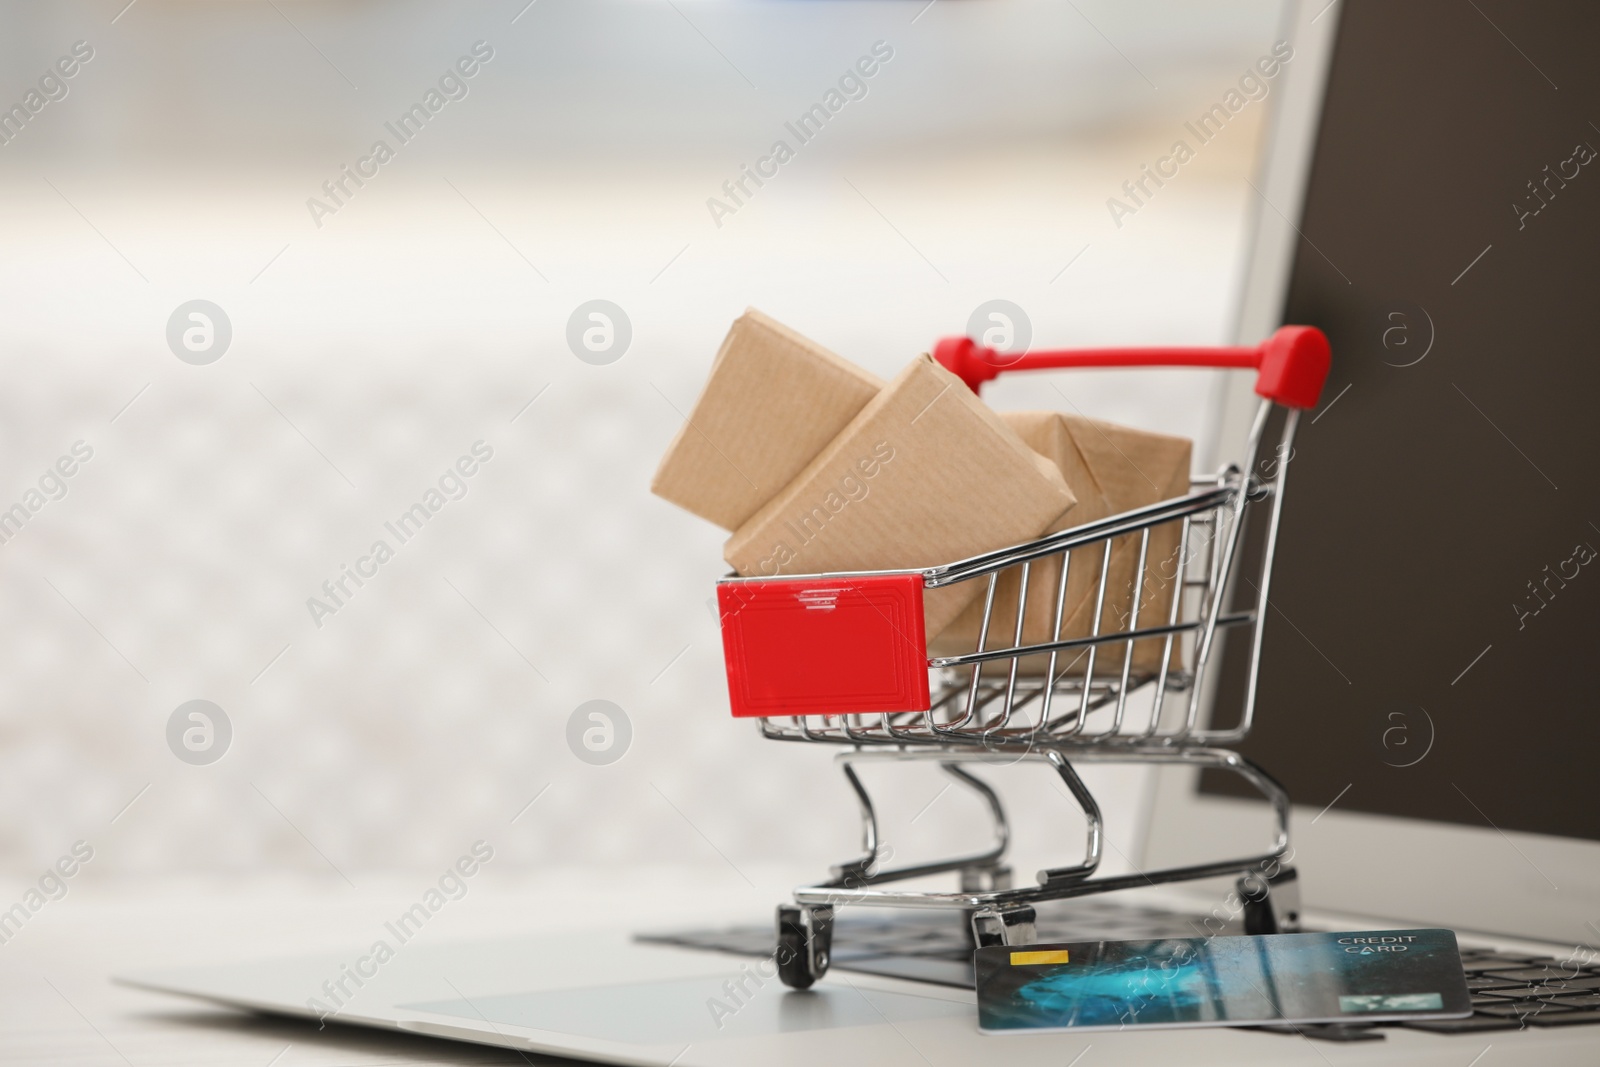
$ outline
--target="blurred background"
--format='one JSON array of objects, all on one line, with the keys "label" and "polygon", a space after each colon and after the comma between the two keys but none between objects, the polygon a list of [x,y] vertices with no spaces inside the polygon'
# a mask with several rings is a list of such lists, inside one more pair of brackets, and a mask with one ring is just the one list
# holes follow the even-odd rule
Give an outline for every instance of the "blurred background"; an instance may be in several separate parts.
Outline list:
[{"label": "blurred background", "polygon": [[[21,105],[0,151],[0,509],[24,506],[0,538],[0,866],[13,896],[80,838],[97,850],[83,881],[313,879],[355,889],[433,875],[479,838],[493,843],[497,879],[569,867],[609,878],[629,864],[682,864],[770,899],[856,848],[853,801],[822,750],[773,744],[728,715],[712,595],[725,533],[649,495],[650,474],[693,402],[727,325],[752,305],[886,378],[994,299],[1022,308],[1035,344],[1225,341],[1264,106],[1253,103],[1120,226],[1106,207],[1275,41],[1277,4],[1020,0],[559,0],[194,2],[54,0],[0,5],[0,106]],[[995,407],[1065,409],[1195,437],[1207,433],[1219,396],[1212,372],[1035,375],[985,392]],[[982,833],[976,804],[908,771],[891,789],[886,836],[904,858]],[[1081,831],[1049,781],[1016,776],[1019,864],[1070,859]],[[1089,768],[1110,820],[1108,867],[1128,863],[1146,783],[1136,774]],[[594,766],[568,743],[574,710],[593,699],[614,703],[628,725],[620,759]],[[476,444],[493,457],[403,546],[384,530]],[[875,49],[891,54],[818,135],[802,145],[785,129]],[[568,320],[592,299],[620,308],[629,338],[597,362],[568,345]],[[307,606],[381,537],[397,552],[328,615]],[[210,763],[187,762],[168,725],[194,699],[213,703]],[[736,205],[722,188],[782,138],[795,157]],[[35,510],[27,493],[79,442],[93,453]],[[215,305],[203,351],[168,342],[196,321],[174,313],[196,299]],[[433,92],[442,104],[407,141],[387,128]],[[381,139],[393,158],[363,165]]]}]

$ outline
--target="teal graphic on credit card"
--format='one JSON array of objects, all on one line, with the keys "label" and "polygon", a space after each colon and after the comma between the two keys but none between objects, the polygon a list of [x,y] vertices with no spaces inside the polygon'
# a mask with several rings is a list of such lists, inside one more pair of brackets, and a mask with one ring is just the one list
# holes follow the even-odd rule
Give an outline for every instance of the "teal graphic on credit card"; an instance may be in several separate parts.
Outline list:
[{"label": "teal graphic on credit card", "polygon": [[1334,1021],[1358,1013],[1366,1018],[1467,1016],[1471,1010],[1455,936],[1450,930],[1424,929],[1096,942],[983,948],[975,954],[980,1026],[986,1032],[1050,1029],[1119,1029],[1146,1026],[1212,1026],[1257,1023]]},{"label": "teal graphic on credit card", "polygon": [[1340,995],[1339,1000],[1340,1010],[1347,1012],[1369,1012],[1422,1011],[1442,1010],[1443,1006],[1443,996],[1437,992],[1416,994],[1372,995]]}]

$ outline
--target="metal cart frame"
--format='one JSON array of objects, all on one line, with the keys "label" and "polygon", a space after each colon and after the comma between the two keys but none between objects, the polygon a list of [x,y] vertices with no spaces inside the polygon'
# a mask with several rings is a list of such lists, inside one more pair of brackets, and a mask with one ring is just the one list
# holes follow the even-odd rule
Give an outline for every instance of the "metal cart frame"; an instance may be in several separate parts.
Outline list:
[{"label": "metal cart frame", "polygon": [[[1158,365],[1253,367],[1262,399],[1245,446],[1244,462],[1193,482],[1188,494],[948,565],[886,572],[723,579],[718,588],[734,713],[758,715],[763,735],[774,740],[842,745],[836,761],[859,801],[863,854],[834,868],[828,880],[795,890],[793,902],[778,906],[778,972],[787,986],[805,989],[829,970],[834,910],[843,905],[957,909],[969,912],[975,945],[1034,942],[1037,903],[1140,886],[1237,875],[1247,931],[1292,930],[1298,919],[1297,882],[1288,862],[1290,798],[1266,771],[1228,747],[1244,738],[1252,725],[1273,558],[1299,410],[1315,406],[1331,360],[1326,338],[1311,327],[1285,327],[1257,348],[1084,350],[1002,357],[963,338],[939,343],[936,358],[975,389],[1004,370],[1052,367]],[[1260,854],[1097,879],[1104,836],[1100,808],[1073,765],[1101,762],[1187,765],[1238,774],[1270,802],[1276,827],[1271,844]],[[808,639],[839,650],[830,631],[846,624],[815,611],[880,588],[911,594],[904,614],[875,610],[933,677],[925,689],[914,676],[903,703],[867,705],[847,691],[833,708],[810,692],[793,716],[774,713],[772,702],[741,712],[738,695],[762,661],[756,638],[740,630],[751,604],[794,621],[774,655],[803,655]],[[930,761],[980,798],[992,818],[992,844],[977,854],[884,869],[876,807],[856,767],[883,761]],[[969,766],[1048,763],[1082,812],[1087,828],[1082,861],[1039,871],[1036,886],[1015,886],[1005,859],[1011,833],[1000,797]],[[923,650],[921,591],[986,579],[981,624],[974,652],[928,659]],[[1249,629],[1248,679],[1237,721],[1221,726],[1206,707],[1221,631]],[[1164,617],[1140,620],[1152,573],[1152,533],[1177,533]],[[1057,567],[1052,640],[1029,642],[1030,578],[1047,565]],[[1083,567],[1096,567],[1089,633],[1061,636],[1070,576]],[[910,890],[892,884],[956,871],[957,891]],[[1257,465],[1274,405],[1288,408],[1270,461]],[[1246,535],[1257,524],[1263,526],[1255,577],[1242,573]],[[1114,553],[1135,554],[1131,588],[1111,586]],[[996,619],[997,590],[1015,590],[1014,619]],[[1126,595],[1123,626],[1105,629],[1108,594],[1113,604]],[[1159,667],[1136,666],[1135,650],[1160,645]],[[1254,588],[1245,608],[1230,611],[1241,578]],[[1048,664],[1042,677],[1021,669],[1043,658]],[[1148,692],[1147,711],[1129,697]]]}]

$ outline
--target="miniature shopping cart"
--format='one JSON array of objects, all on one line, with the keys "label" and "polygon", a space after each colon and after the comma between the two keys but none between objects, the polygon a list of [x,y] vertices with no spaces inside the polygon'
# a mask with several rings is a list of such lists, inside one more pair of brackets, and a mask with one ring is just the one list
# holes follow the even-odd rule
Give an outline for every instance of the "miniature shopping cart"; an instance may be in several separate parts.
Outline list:
[{"label": "miniature shopping cart", "polygon": [[[1298,918],[1294,872],[1287,866],[1289,801],[1280,784],[1231,748],[1251,727],[1274,547],[1299,411],[1315,406],[1330,365],[1329,342],[1316,328],[1283,327],[1259,347],[1086,350],[1003,356],[963,338],[940,342],[934,356],[975,390],[1001,372],[1046,367],[1189,366],[1256,369],[1259,404],[1240,464],[1192,481],[1190,493],[948,565],[892,571],[723,579],[717,588],[733,714],[758,717],[766,738],[842,746],[837,760],[860,805],[864,852],[778,908],[776,963],[787,986],[807,988],[829,969],[834,909],[843,904],[967,911],[975,945],[1025,944],[1035,940],[1035,903],[1140,886],[1238,874],[1247,932],[1292,930]],[[1173,764],[1238,774],[1270,801],[1277,829],[1271,847],[1259,856],[1095,878],[1102,851],[1102,816],[1074,765],[1089,762]],[[993,819],[993,845],[978,854],[884,870],[875,807],[855,765],[871,760],[928,760],[980,797]],[[1010,833],[1000,798],[970,767],[1042,761],[1058,775],[1088,823],[1082,862],[1040,871],[1035,886],[1014,886],[1004,859]],[[923,591],[978,582],[981,620],[971,652],[928,657],[923,612]],[[1247,639],[1247,679],[1236,718],[1219,723],[1210,677],[1225,632]],[[950,872],[960,875],[957,892],[913,891],[890,884]],[[1069,587],[1083,590],[1086,578],[1094,606],[1063,632]]]}]

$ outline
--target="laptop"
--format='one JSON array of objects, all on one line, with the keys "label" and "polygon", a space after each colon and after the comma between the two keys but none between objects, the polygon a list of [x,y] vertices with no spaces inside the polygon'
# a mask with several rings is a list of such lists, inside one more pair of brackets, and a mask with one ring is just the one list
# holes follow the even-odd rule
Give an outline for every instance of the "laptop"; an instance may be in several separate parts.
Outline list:
[{"label": "laptop", "polygon": [[[774,946],[771,924],[645,933],[623,930],[412,949],[377,964],[357,952],[122,975],[123,983],[255,1011],[317,1020],[325,986],[343,990],[334,1021],[600,1062],[637,1064],[1075,1062],[1148,1061],[1474,1064],[1493,1047],[1494,1062],[1592,1063],[1600,1049],[1600,813],[1591,791],[1600,731],[1588,686],[1600,611],[1600,484],[1592,310],[1599,286],[1600,147],[1600,74],[1588,53],[1600,35],[1600,10],[1576,3],[1314,0],[1288,7],[1281,37],[1294,51],[1272,85],[1270,137],[1251,190],[1253,219],[1237,308],[1237,339],[1253,344],[1287,321],[1325,329],[1337,356],[1319,407],[1302,419],[1276,563],[1258,693],[1261,715],[1241,751],[1276,774],[1294,799],[1292,838],[1305,929],[1447,926],[1457,931],[1476,1011],[1472,1018],[1396,1026],[984,1036],[977,1032],[969,949],[957,915],[843,908],[835,932],[833,970],[810,991],[788,992],[763,967]],[[1158,777],[1137,867],[1199,863],[1259,837],[1270,816],[1229,782],[1179,768]],[[1040,941],[1177,936],[1241,926],[1216,885],[1088,897],[1039,908]],[[1246,380],[1220,398],[1214,456],[1243,441],[1253,400]],[[1245,658],[1225,655],[1210,700],[1223,701],[1248,684]]]}]

